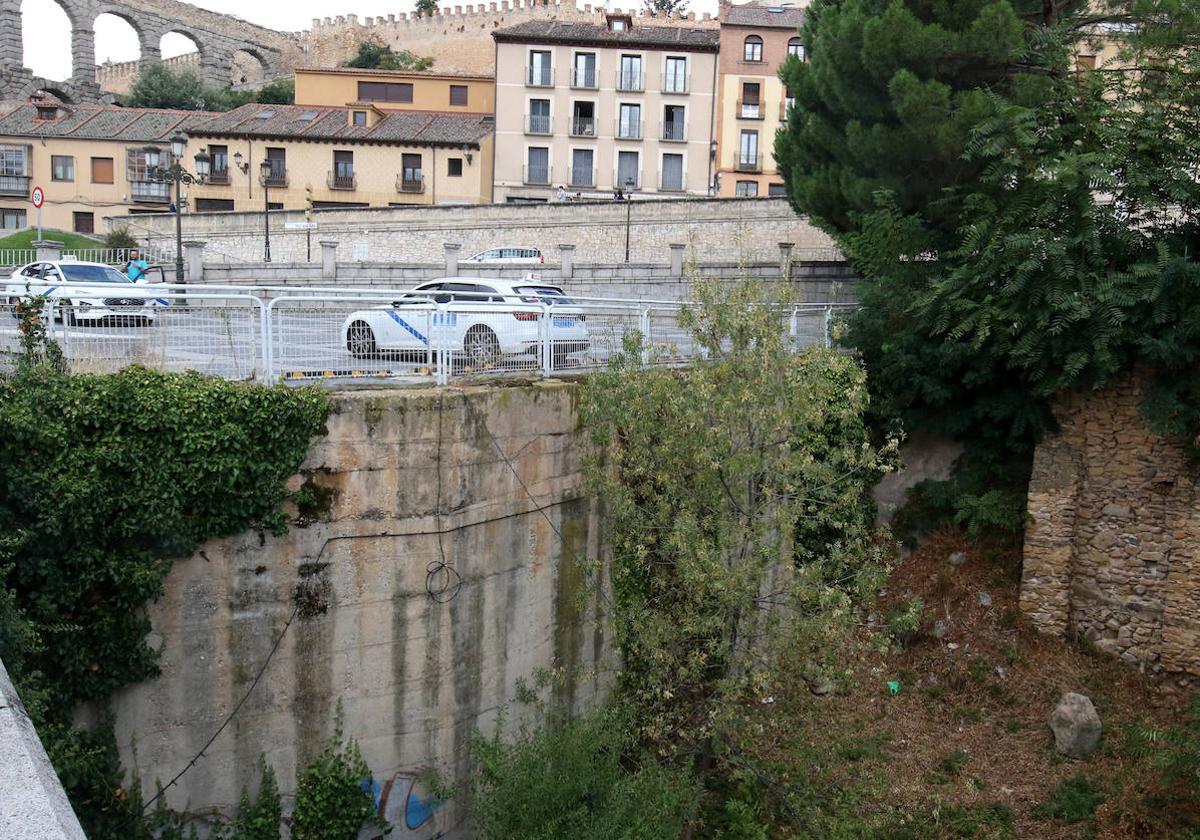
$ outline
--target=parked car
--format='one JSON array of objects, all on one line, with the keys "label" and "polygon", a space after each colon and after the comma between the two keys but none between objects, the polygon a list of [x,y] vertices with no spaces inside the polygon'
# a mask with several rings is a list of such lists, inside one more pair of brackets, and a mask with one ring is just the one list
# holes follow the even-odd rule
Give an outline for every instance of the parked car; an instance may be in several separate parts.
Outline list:
[{"label": "parked car", "polygon": [[462,260],[460,264],[479,265],[542,265],[546,261],[539,249],[523,247],[505,247],[491,249],[480,252]]},{"label": "parked car", "polygon": [[585,314],[558,287],[525,280],[508,282],[466,277],[445,278],[419,285],[391,304],[353,312],[343,323],[343,337],[347,350],[356,357],[371,357],[383,352],[422,353],[447,350],[481,370],[498,365],[505,356],[536,355],[542,341],[542,315],[549,306],[550,343],[556,366],[563,364],[569,354],[586,350],[589,344]]},{"label": "parked car", "polygon": [[[168,305],[168,301],[155,295],[145,277],[142,282],[134,282],[119,270],[101,263],[67,260],[34,262],[21,267],[12,273],[6,285],[5,298],[16,316],[15,304],[22,298],[31,294],[54,299],[61,308],[60,315],[71,325],[112,323],[122,325],[151,323],[159,307]],[[35,283],[50,284],[49,288],[31,286]]]}]

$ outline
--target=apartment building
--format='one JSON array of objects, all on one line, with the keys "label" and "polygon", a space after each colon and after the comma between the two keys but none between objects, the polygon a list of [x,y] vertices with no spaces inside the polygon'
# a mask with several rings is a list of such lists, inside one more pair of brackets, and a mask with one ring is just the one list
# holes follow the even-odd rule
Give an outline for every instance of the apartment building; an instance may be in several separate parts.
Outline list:
[{"label": "apartment building", "polygon": [[495,79],[491,76],[457,74],[426,71],[395,71],[383,70],[298,68],[295,72],[295,104],[300,105],[323,106],[347,106],[357,103],[368,103],[381,110],[439,111],[450,113],[494,114],[495,108]]},{"label": "apartment building", "polygon": [[806,60],[806,48],[798,34],[805,12],[797,6],[751,4],[721,7],[720,45],[719,124],[717,151],[717,195],[748,197],[784,194],[783,178],[776,170],[773,152],[775,134],[786,121],[786,114],[793,101],[779,77],[780,68],[788,58]]},{"label": "apartment building", "polygon": [[169,139],[213,117],[211,113],[85,105],[65,105],[50,97],[37,97],[0,118],[0,227],[9,231],[37,225],[37,211],[30,200],[33,187],[41,187],[44,195],[43,227],[86,233],[97,232],[102,217],[168,212],[173,200],[166,184],[152,179],[145,162],[145,146],[161,145],[169,156]]},{"label": "apartment building", "polygon": [[[355,103],[347,107],[251,104],[211,117],[189,130],[188,161],[203,149],[211,158],[211,174],[207,183],[189,188],[192,207],[199,212],[259,210],[266,200],[274,210],[304,208],[310,195],[316,208],[483,203],[491,202],[493,117],[489,114],[450,114],[441,112],[380,110],[372,103]],[[267,195],[263,196],[264,161]]]},{"label": "apartment building", "polygon": [[533,19],[492,33],[496,46],[496,126],[495,201],[542,202],[554,199],[561,186],[571,195],[611,198],[616,190],[665,196],[710,194],[715,121],[718,32],[711,28],[636,25],[632,16],[607,15],[604,24]]}]

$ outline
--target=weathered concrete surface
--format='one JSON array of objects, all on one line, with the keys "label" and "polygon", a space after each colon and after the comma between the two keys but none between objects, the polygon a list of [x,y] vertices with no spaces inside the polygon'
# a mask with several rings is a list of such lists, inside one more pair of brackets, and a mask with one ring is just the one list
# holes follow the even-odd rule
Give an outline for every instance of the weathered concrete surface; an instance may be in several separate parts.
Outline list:
[{"label": "weathered concrete surface", "polygon": [[1030,523],[1025,538],[1021,609],[1040,631],[1057,636],[1075,635],[1147,672],[1178,673],[1185,680],[1200,676],[1200,500],[1196,476],[1181,447],[1154,434],[1141,414],[1142,378],[1135,375],[1104,391],[1065,400],[1056,411],[1061,431],[1045,440],[1036,450],[1029,492]]},{"label": "weathered concrete surface", "polygon": [[83,831],[21,701],[2,663],[0,663],[0,838],[37,838],[45,840],[86,840]]},{"label": "weathered concrete surface", "polygon": [[[515,702],[520,681],[532,683],[537,669],[567,668],[568,678],[548,693],[549,702],[578,707],[596,697],[603,680],[571,673],[607,655],[597,597],[581,598],[584,578],[576,560],[599,552],[598,517],[584,497],[580,464],[582,436],[575,408],[576,385],[541,382],[533,386],[341,393],[333,397],[328,436],[316,443],[294,483],[312,490],[290,533],[280,538],[252,533],[207,544],[193,557],[174,564],[163,597],[150,608],[154,642],[161,648],[161,677],[125,691],[115,699],[117,737],[126,766],[140,777],[147,793],[179,771],[205,744],[254,681],[294,610],[298,592],[303,606],[240,713],[167,797],[173,807],[233,809],[244,785],[253,788],[260,753],[275,767],[287,805],[297,770],[319,753],[341,703],[347,736],[357,740],[380,788],[387,813],[398,814],[420,768],[434,766],[452,778],[468,769],[468,740],[477,728],[491,735],[501,708],[511,705],[503,724],[511,732],[528,709]],[[461,815],[452,802],[420,836],[452,829]],[[427,574],[443,553],[454,574]],[[458,592],[440,590],[455,574],[462,578]]]},{"label": "weathered concrete surface", "polygon": [[919,431],[909,437],[901,446],[899,454],[902,465],[900,470],[885,475],[872,491],[877,511],[876,524],[889,524],[896,513],[906,503],[910,491],[924,481],[944,481],[950,477],[955,462],[962,453],[961,444],[945,438]]}]

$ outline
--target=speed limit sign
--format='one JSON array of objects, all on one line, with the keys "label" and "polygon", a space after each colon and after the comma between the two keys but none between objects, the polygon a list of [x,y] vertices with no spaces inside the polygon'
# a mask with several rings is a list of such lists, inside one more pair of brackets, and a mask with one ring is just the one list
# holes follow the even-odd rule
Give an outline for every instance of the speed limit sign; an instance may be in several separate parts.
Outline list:
[{"label": "speed limit sign", "polygon": [[42,208],[44,201],[44,194],[42,188],[39,186],[33,188],[31,199],[34,207],[38,209]]}]

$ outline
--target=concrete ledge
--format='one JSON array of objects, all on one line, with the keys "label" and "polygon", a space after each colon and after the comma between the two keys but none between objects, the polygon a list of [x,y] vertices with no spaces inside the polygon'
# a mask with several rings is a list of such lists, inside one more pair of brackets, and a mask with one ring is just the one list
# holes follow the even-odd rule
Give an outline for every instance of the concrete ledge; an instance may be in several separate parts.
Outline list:
[{"label": "concrete ledge", "polygon": [[36,838],[40,840],[56,840],[60,838],[86,840],[84,833],[21,701],[4,668],[0,662],[0,836]]}]

